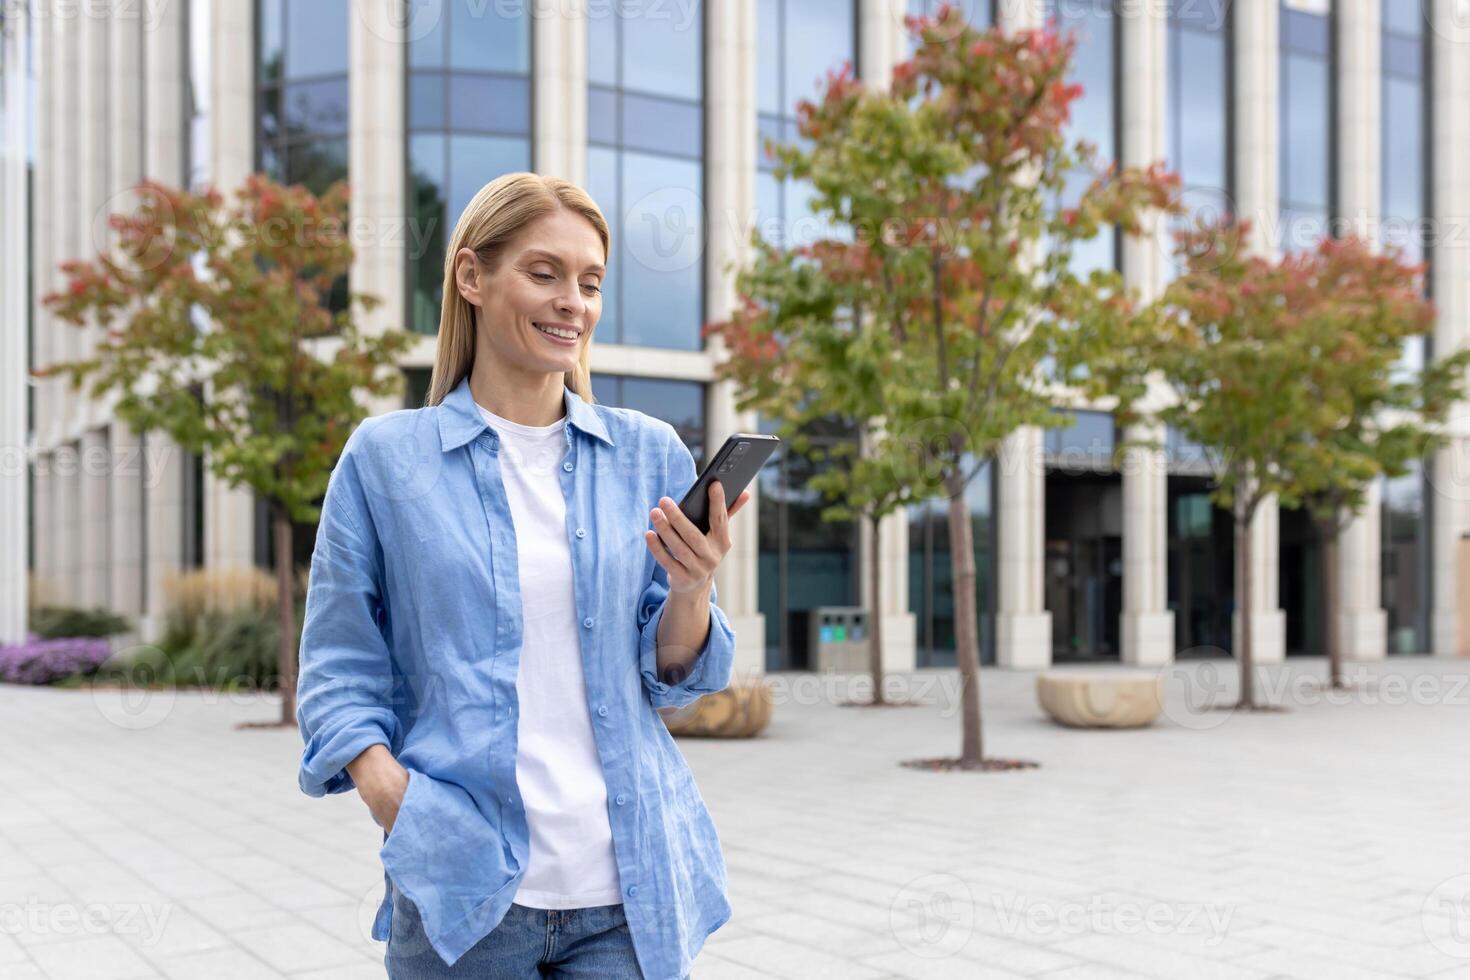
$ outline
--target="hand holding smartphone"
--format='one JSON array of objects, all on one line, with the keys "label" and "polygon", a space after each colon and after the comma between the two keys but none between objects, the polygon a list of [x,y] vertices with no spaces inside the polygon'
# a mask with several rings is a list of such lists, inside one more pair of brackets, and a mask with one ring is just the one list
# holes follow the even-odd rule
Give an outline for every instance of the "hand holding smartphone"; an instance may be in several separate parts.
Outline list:
[{"label": "hand holding smartphone", "polygon": [[728,437],[679,503],[680,510],[705,534],[710,532],[708,495],[711,483],[718,479],[724,489],[726,503],[734,501],[756,476],[780,443],[780,439],[774,435],[755,433],[736,433]]}]

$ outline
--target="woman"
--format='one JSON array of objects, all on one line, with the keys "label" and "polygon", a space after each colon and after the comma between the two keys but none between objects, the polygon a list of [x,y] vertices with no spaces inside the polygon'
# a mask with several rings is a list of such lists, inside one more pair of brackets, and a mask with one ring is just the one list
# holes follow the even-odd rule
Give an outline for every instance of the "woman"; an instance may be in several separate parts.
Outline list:
[{"label": "woman", "polygon": [[600,314],[610,231],[588,194],[562,179],[515,172],[485,185],[460,216],[447,254],[441,324],[427,407],[368,418],[352,433],[330,479],[313,556],[302,638],[297,716],[305,741],[299,784],[313,797],[356,789],[384,833],[385,892],[371,935],[387,940],[386,965],[394,978],[566,976],[683,978],[707,936],[729,919],[725,864],[714,826],[685,762],[655,709],[686,704],[729,684],[735,636],[717,603],[713,574],[730,547],[729,520],[751,496],[746,490],[727,511],[720,484],[710,487],[711,531],[703,535],[676,506],[696,479],[693,458],[669,424],[638,412],[592,404],[588,363],[591,336]]}]

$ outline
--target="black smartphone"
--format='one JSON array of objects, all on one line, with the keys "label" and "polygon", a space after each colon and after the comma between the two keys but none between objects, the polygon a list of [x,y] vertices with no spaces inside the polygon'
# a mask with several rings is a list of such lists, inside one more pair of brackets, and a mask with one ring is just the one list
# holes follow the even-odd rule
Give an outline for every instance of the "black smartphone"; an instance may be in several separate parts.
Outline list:
[{"label": "black smartphone", "polygon": [[680,510],[705,534],[709,534],[709,487],[714,480],[718,480],[724,488],[726,507],[730,506],[759,472],[781,441],[774,435],[754,433],[736,433],[728,437],[679,503]]}]

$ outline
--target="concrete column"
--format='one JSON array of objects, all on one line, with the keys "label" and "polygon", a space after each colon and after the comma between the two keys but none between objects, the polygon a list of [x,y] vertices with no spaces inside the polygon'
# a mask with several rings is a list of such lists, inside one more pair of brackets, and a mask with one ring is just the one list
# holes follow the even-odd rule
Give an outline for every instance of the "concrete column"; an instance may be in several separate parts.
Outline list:
[{"label": "concrete column", "polygon": [[0,645],[24,641],[26,628],[30,472],[26,453],[28,432],[27,339],[29,256],[28,224],[29,220],[27,143],[29,119],[28,90],[28,10],[25,4],[15,7],[0,38],[0,70],[4,70],[4,133],[0,140],[0,195],[6,220],[0,227],[0,319],[10,327],[0,333],[0,363],[7,366],[0,374],[0,540],[8,543],[0,549]]},{"label": "concrete column", "polygon": [[885,90],[891,82],[893,66],[908,59],[909,43],[903,19],[908,13],[906,0],[860,0],[859,11],[858,41],[859,45],[857,71],[862,79],[870,88]]},{"label": "concrete column", "polygon": [[[878,526],[881,603],[881,624],[885,670],[908,671],[915,669],[917,659],[916,617],[909,607],[908,582],[909,538],[907,510],[901,508],[880,521]],[[908,57],[908,37],[904,25],[907,8],[906,0],[862,0],[859,7],[858,52],[857,72],[870,88],[885,90],[891,82],[893,66]],[[869,606],[872,570],[870,561],[872,529],[865,520],[859,523],[859,604]]]},{"label": "concrete column", "polygon": [[57,581],[54,521],[57,507],[55,484],[53,474],[53,453],[38,451],[33,455],[32,466],[34,473],[34,494],[31,511],[36,547],[36,561],[30,583],[35,590],[28,600],[35,605],[52,604],[59,590]]},{"label": "concrete column", "polygon": [[[404,329],[407,307],[405,273],[408,261],[404,223],[408,215],[404,151],[406,145],[404,95],[406,63],[405,20],[399,2],[390,4],[377,0],[354,0],[354,15],[349,17],[349,170],[352,188],[350,207],[356,256],[349,277],[352,289],[372,293],[384,302],[377,310],[360,315],[363,328],[369,335]],[[370,400],[366,414],[378,415],[402,406],[401,395]],[[535,18],[535,31],[546,21],[560,18]]]},{"label": "concrete column", "polygon": [[[1052,657],[1051,618],[1044,601],[1045,472],[1042,429],[1026,427],[1016,430],[1004,443],[1000,453],[996,504],[999,509],[997,552],[997,580],[996,657],[998,666],[1014,668],[1038,668],[1050,666]],[[1043,0],[1001,0],[997,5],[997,23],[1009,32],[1039,27],[1045,21]]]},{"label": "concrete column", "polygon": [[[1249,246],[1259,254],[1274,255],[1279,249],[1279,5],[1277,0],[1242,0],[1234,5],[1235,56],[1235,202],[1238,215],[1253,222]],[[1285,655],[1285,614],[1279,607],[1279,506],[1273,497],[1261,504],[1251,528],[1253,561],[1253,656],[1256,663],[1279,663]]]},{"label": "concrete column", "polygon": [[[52,256],[55,238],[52,217],[56,129],[55,103],[56,39],[50,11],[44,2],[29,7],[40,15],[32,24],[33,51],[35,58],[36,160],[46,162],[32,173],[32,191],[36,219],[32,223],[31,251],[33,286],[32,308],[33,326],[31,366],[38,369],[49,362],[56,326],[39,298],[54,287]],[[53,417],[50,380],[33,379],[35,415],[35,452],[32,463],[35,474],[34,524],[35,554],[33,581],[39,593],[35,601],[48,602],[56,590],[55,576],[57,565],[53,527],[55,508],[52,486],[47,419]]]},{"label": "concrete column", "polygon": [[107,566],[111,609],[135,621],[144,610],[143,593],[146,574],[144,532],[144,477],[143,440],[122,420],[114,419],[110,426],[108,481],[109,510],[106,523],[109,562]]},{"label": "concrete column", "polygon": [[[1336,12],[1338,60],[1336,78],[1339,96],[1336,103],[1338,192],[1337,211],[1352,232],[1368,240],[1377,240],[1381,210],[1381,33],[1379,0],[1337,0]],[[1353,660],[1382,660],[1387,650],[1387,615],[1381,600],[1381,480],[1373,485],[1363,510],[1341,533],[1338,550],[1339,605],[1336,611],[1343,657]]]},{"label": "concrete column", "polygon": [[111,606],[111,507],[110,494],[113,470],[107,428],[93,428],[83,434],[80,484],[82,523],[80,554],[82,603],[87,606]]},{"label": "concrete column", "polygon": [[[733,271],[726,266],[747,261],[749,253],[742,231],[755,205],[756,78],[755,5],[737,0],[708,0],[705,7],[707,50],[705,105],[708,133],[705,159],[707,227],[705,282],[709,319],[722,320],[731,316],[736,300]],[[737,635],[736,677],[748,682],[765,672],[765,621],[759,610],[757,583],[759,544],[757,532],[759,485],[752,485],[752,498],[732,525],[732,551],[717,573],[716,584],[720,603]],[[706,397],[706,444],[715,448],[736,431],[757,432],[758,422],[755,412],[736,412],[733,383],[727,381],[709,384]],[[710,340],[707,353],[715,363],[728,356],[723,344],[716,338]]]},{"label": "concrete column", "polygon": [[184,98],[186,74],[183,3],[175,2],[159,6],[144,37],[144,93],[145,113],[144,171],[148,177],[172,187],[182,186],[184,179],[185,134],[184,125]]},{"label": "concrete column", "polygon": [[582,4],[560,4],[537,8],[538,16],[532,18],[533,161],[537,173],[560,176],[582,187],[586,182],[587,86],[587,34],[586,11]]},{"label": "concrete column", "polygon": [[998,522],[996,653],[998,666],[1014,668],[1039,668],[1049,666],[1052,658],[1051,617],[1045,606],[1044,577],[1045,477],[1042,429],[1023,426],[1006,439],[1000,452],[997,490]]},{"label": "concrete column", "polygon": [[165,583],[170,576],[182,570],[185,564],[183,551],[185,511],[184,479],[187,456],[177,443],[160,430],[145,435],[143,481],[145,501],[145,543],[146,563],[144,593],[144,615],[140,625],[141,639],[151,643],[160,636],[167,609]]},{"label": "concrete column", "polygon": [[52,482],[57,506],[53,525],[57,559],[55,603],[62,605],[76,605],[81,599],[79,567],[81,534],[80,451],[77,442],[67,442],[58,447],[52,455],[54,478]]},{"label": "concrete column", "polygon": [[[147,177],[174,188],[185,183],[185,94],[186,62],[184,2],[159,5],[144,36],[144,171]],[[144,555],[143,613],[139,631],[143,642],[152,642],[160,636],[166,609],[164,581],[183,567],[184,490],[184,452],[167,434],[155,429],[143,438]]]},{"label": "concrete column", "polygon": [[[1470,212],[1470,198],[1464,148],[1470,141],[1470,37],[1461,0],[1434,0],[1431,10],[1431,203],[1434,228],[1463,230]],[[1470,528],[1470,507],[1465,499],[1467,475],[1470,471],[1470,404],[1461,403],[1451,417],[1455,420],[1449,443],[1435,454],[1428,487],[1432,542],[1432,565],[1430,651],[1439,656],[1455,656],[1458,650],[1459,596],[1458,552],[1461,538]],[[1466,323],[1470,313],[1470,252],[1463,234],[1440,233],[1431,247],[1432,293],[1438,314],[1431,351],[1437,358],[1462,348],[1466,341]]]},{"label": "concrete column", "polygon": [[[1168,542],[1167,537],[1168,470],[1166,454],[1160,449],[1130,449],[1123,465],[1123,526],[1124,594],[1120,629],[1122,662],[1139,665],[1167,664],[1174,659],[1174,617],[1167,605]],[[1165,157],[1166,123],[1167,16],[1161,5],[1143,5],[1120,19],[1121,163],[1140,168]],[[1122,239],[1122,271],[1126,281],[1146,301],[1157,297],[1164,285],[1167,248],[1164,222],[1155,216],[1148,221],[1148,235]],[[1133,429],[1126,437],[1162,442],[1166,432],[1161,427]]]},{"label": "concrete column", "polygon": [[[252,44],[239,42],[254,36],[254,5],[230,0],[213,0],[208,4],[211,72],[209,182],[230,198],[255,168],[254,123],[254,50]],[[205,519],[205,564],[211,567],[254,566],[255,505],[253,491],[231,487],[214,475],[206,458],[204,497]],[[398,269],[393,278],[402,279],[402,269]]]},{"label": "concrete column", "polygon": [[997,23],[1008,31],[1041,28],[1045,22],[1045,0],[996,0],[996,15]]},{"label": "concrete column", "polygon": [[[109,240],[103,216],[109,197],[109,35],[110,29],[109,4],[79,4],[80,49],[78,70],[79,94],[79,114],[76,118],[79,140],[76,229],[76,253],[79,258],[94,259]],[[105,420],[105,407],[87,396],[84,389],[70,396],[86,426],[95,427]],[[74,356],[89,357],[94,353],[101,327],[90,321],[85,330],[73,332]]]},{"label": "concrete column", "polygon": [[[54,138],[51,170],[49,222],[51,246],[49,277],[51,288],[60,287],[62,279],[56,269],[60,262],[78,257],[76,227],[78,126],[63,124],[63,120],[78,120],[78,15],[76,9],[55,2],[48,13],[56,63],[48,74],[55,88],[51,106]],[[40,420],[44,434],[40,442],[52,447],[68,439],[73,426],[73,407],[77,401],[67,389],[65,379],[53,378],[44,382],[48,412]],[[50,364],[75,357],[76,327],[49,316],[44,363]],[[62,524],[75,520],[75,514],[66,514],[59,519]],[[59,564],[74,569],[70,557],[64,557]],[[67,582],[65,588],[69,591],[75,583]]]}]

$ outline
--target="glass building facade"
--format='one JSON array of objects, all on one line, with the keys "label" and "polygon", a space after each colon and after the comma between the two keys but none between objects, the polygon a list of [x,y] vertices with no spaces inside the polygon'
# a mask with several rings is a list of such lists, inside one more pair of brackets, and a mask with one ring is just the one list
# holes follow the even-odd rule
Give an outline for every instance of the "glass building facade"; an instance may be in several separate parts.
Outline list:
[{"label": "glass building facade", "polygon": [[456,221],[470,200],[487,182],[504,173],[531,169],[531,21],[524,6],[450,0],[427,32],[413,39],[408,50],[407,111],[408,152],[407,167],[410,216],[408,290],[411,328],[418,333],[435,334],[439,326],[446,247]]},{"label": "glass building facade", "polygon": [[348,176],[348,0],[260,0],[257,7],[258,41],[257,74],[257,153],[259,169],[283,183],[301,183],[319,195],[331,184]]},{"label": "glass building facade", "polygon": [[1280,218],[1282,251],[1308,249],[1330,233],[1336,171],[1334,145],[1334,50],[1332,4],[1326,0],[1282,0],[1280,15]]},{"label": "glass building facade", "polygon": [[617,252],[604,282],[603,311],[596,335],[600,342],[692,350],[702,349],[701,326],[704,320],[703,256],[704,252],[703,178],[704,136],[704,23],[701,3],[654,15],[620,18],[615,5],[588,9],[587,188],[609,220]]},{"label": "glass building facade", "polygon": [[1182,177],[1184,202],[1193,216],[1221,216],[1231,211],[1231,80],[1230,5],[1227,0],[1170,0],[1167,32],[1167,165]]}]

